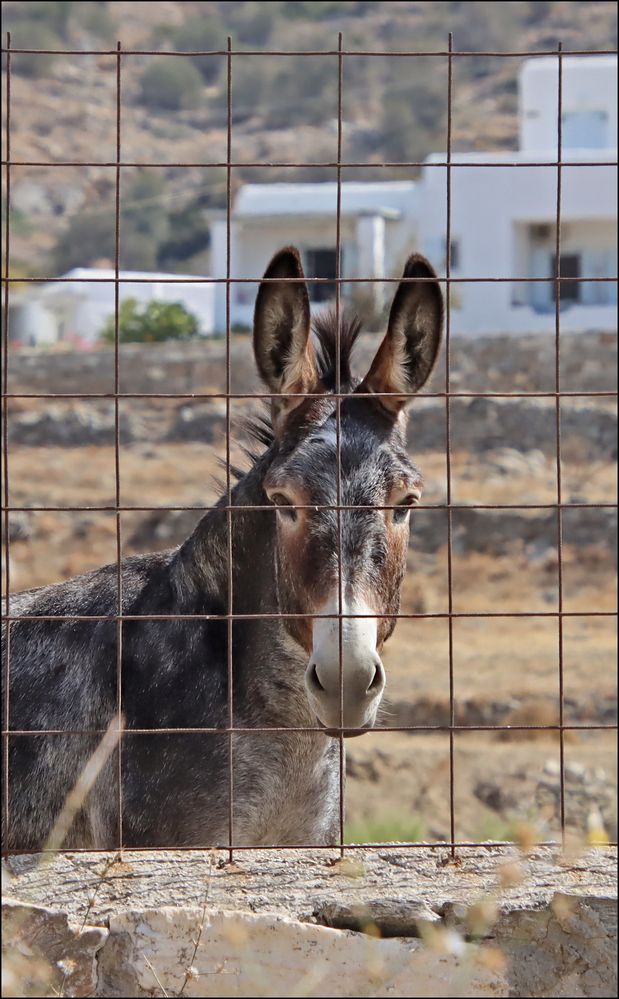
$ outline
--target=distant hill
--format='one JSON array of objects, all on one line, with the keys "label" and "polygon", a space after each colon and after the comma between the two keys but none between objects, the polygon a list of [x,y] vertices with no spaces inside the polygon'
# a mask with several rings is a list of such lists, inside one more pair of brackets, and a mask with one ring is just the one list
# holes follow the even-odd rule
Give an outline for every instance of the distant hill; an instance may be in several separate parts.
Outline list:
[{"label": "distant hill", "polygon": [[[604,49],[616,47],[616,4],[608,2],[327,2],[162,2],[152,3],[4,2],[4,19],[14,47],[35,48],[114,49],[119,38],[124,49],[195,51],[226,49],[229,34],[235,49],[334,50],[341,31],[345,49],[386,52],[445,50],[450,29],[456,51],[527,51],[555,47],[560,38],[566,49]],[[161,163],[158,168],[122,170],[121,266],[204,271],[208,234],[201,209],[226,204],[226,171],[219,166],[180,168],[181,163],[220,163],[227,158],[227,57],[126,56],[121,61],[121,156],[124,161]],[[343,158],[369,164],[366,168],[346,171],[344,179],[411,176],[415,170],[380,168],[381,162],[419,160],[446,145],[447,60],[443,58],[401,58],[346,56],[343,61]],[[232,160],[264,163],[334,161],[337,153],[337,57],[259,56],[232,57]],[[11,156],[17,160],[94,161],[113,164],[116,154],[116,59],[114,55],[41,56],[13,54]],[[114,252],[115,167],[96,165],[85,167],[12,167],[12,261],[18,273],[47,274],[109,258]],[[504,148],[515,145],[518,58],[465,57],[453,60],[453,143],[456,150]],[[233,189],[246,180],[334,179],[335,170],[311,166],[303,168],[234,168]]]}]

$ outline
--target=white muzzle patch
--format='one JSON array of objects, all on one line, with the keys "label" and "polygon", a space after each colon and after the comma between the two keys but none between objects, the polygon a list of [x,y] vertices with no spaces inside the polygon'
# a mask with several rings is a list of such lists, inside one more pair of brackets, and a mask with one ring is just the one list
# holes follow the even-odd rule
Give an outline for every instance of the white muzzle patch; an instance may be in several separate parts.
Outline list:
[{"label": "white muzzle patch", "polygon": [[[385,686],[384,668],[377,652],[377,620],[372,609],[362,600],[348,600],[342,597],[341,639],[341,666],[340,661],[340,646],[339,599],[336,591],[320,610],[319,614],[335,616],[315,618],[313,622],[313,647],[305,678],[310,703],[321,723],[330,729],[343,727],[347,729],[371,727]],[[341,692],[343,687],[343,713]]]}]

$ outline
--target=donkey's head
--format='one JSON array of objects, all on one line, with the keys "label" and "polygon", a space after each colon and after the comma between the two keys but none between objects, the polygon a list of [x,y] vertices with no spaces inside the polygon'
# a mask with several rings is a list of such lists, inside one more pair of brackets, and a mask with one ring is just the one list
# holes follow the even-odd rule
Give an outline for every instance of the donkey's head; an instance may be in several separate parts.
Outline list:
[{"label": "donkey's head", "polygon": [[[276,561],[279,604],[288,632],[308,653],[305,683],[309,703],[320,724],[329,730],[372,728],[385,685],[385,672],[379,655],[395,624],[406,561],[411,507],[420,501],[422,479],[405,450],[405,409],[410,395],[421,388],[431,373],[440,345],[443,308],[441,291],[434,271],[424,258],[414,254],[408,260],[391,309],[387,332],[365,378],[360,383],[350,376],[349,355],[359,324],[342,325],[338,334],[334,317],[318,323],[313,337],[310,324],[310,305],[299,253],[289,247],[273,257],[260,286],[255,309],[254,348],[258,369],[271,394],[274,433],[273,459],[264,478],[264,493],[276,508]],[[338,421],[333,391],[344,392]]]}]

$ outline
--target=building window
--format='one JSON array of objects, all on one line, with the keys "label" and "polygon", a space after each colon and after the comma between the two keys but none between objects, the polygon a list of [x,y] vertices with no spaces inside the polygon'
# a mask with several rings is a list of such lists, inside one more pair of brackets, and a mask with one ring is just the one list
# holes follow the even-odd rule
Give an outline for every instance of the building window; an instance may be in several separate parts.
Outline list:
[{"label": "building window", "polygon": [[[562,278],[575,278],[577,279],[581,277],[581,258],[580,254],[560,254],[560,267],[559,276]],[[562,280],[560,290],[560,302],[580,302],[580,290],[581,286],[578,280],[571,281]],[[551,276],[555,278],[556,272],[556,255],[553,254],[551,258]],[[556,283],[552,283],[552,300],[556,302]]]},{"label": "building window", "polygon": [[586,111],[564,112],[562,116],[562,145],[564,149],[599,149],[608,147],[608,114],[602,110],[588,110]]},{"label": "building window", "polygon": [[450,245],[450,264],[451,270],[458,270],[460,267],[460,244],[459,240],[451,240]]},{"label": "building window", "polygon": [[[445,235],[434,243],[434,248],[428,250],[428,256],[430,260],[435,259],[438,267],[446,271],[447,265],[447,241]],[[450,242],[450,266],[451,270],[458,270],[461,265],[460,239],[452,239]]]},{"label": "building window", "polygon": [[[306,276],[310,278],[325,278],[333,280],[337,277],[337,253],[335,249],[320,248],[305,250],[305,264]],[[310,301],[314,303],[320,303],[333,300],[336,295],[336,285],[331,283],[308,284]]]}]

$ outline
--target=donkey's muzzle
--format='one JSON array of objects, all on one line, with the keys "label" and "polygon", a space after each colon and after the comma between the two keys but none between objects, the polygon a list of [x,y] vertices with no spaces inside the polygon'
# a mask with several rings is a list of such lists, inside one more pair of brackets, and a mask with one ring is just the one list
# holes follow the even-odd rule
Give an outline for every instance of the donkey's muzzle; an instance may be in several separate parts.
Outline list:
[{"label": "donkey's muzzle", "polygon": [[377,650],[377,620],[372,609],[361,599],[351,599],[344,595],[340,602],[338,594],[333,594],[312,622],[312,652],[305,674],[305,685],[310,705],[320,723],[332,734],[361,734],[362,730],[372,728],[385,685],[385,672]]},{"label": "donkey's muzzle", "polygon": [[343,649],[341,668],[338,655],[320,659],[313,656],[305,673],[305,683],[310,704],[320,723],[330,735],[337,736],[342,732],[346,738],[362,734],[374,725],[377,711],[385,685],[385,674],[383,665],[376,652],[370,653],[361,659],[345,654],[347,649]]}]

